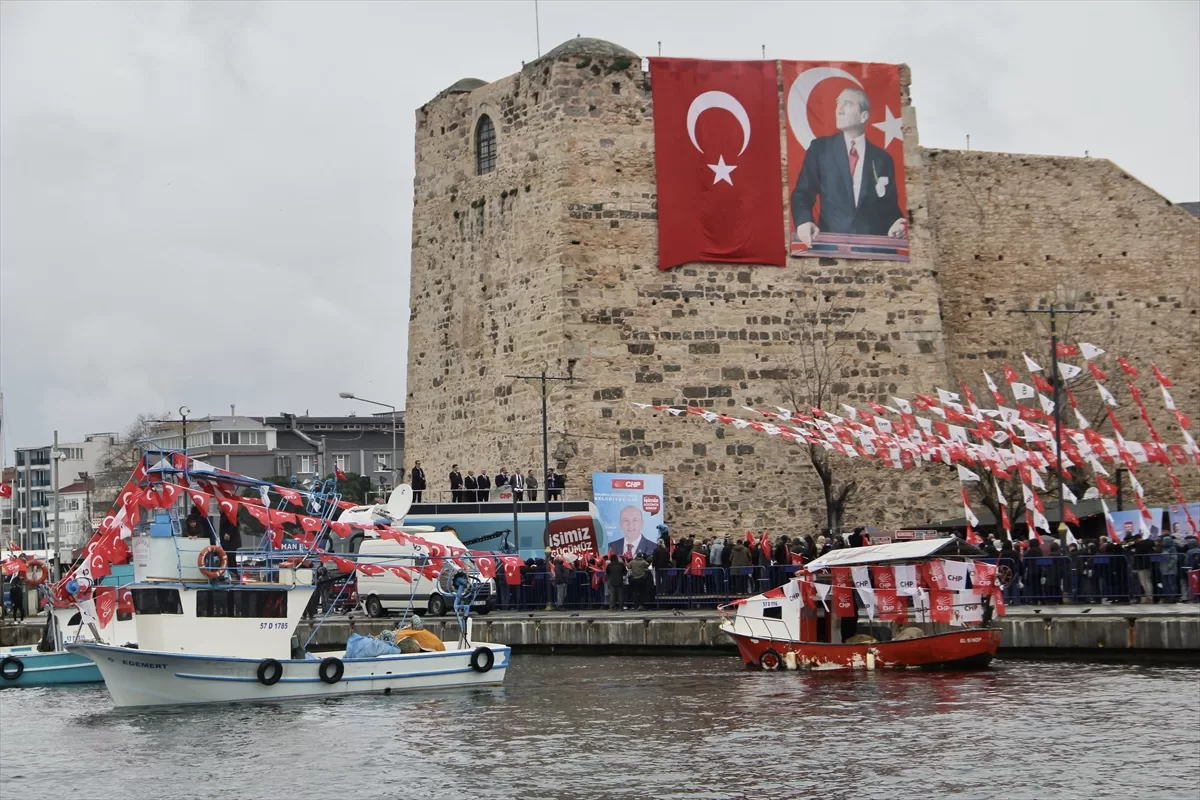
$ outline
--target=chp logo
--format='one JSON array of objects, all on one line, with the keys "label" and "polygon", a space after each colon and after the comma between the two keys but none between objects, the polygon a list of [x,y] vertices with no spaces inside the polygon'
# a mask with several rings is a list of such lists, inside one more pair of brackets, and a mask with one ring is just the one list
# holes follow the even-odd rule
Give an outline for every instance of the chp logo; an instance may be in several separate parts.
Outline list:
[{"label": "chp logo", "polygon": [[640,479],[613,479],[611,483],[613,489],[627,489],[640,490],[644,488],[644,481]]}]

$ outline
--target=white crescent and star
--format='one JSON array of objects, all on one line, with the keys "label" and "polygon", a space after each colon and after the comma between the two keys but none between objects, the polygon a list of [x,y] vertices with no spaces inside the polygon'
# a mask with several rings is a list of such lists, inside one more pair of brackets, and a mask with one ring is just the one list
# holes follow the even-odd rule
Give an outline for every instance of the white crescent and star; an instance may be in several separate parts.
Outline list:
[{"label": "white crescent and star", "polygon": [[[787,113],[789,127],[798,143],[807,151],[815,137],[808,120],[808,110],[811,93],[819,83],[830,78],[840,78],[848,80],[862,89],[862,84],[851,74],[837,67],[823,66],[808,69],[798,75],[788,92]],[[885,118],[883,122],[876,122],[871,125],[885,134],[885,149],[896,139],[903,141],[902,120],[894,115],[889,107],[884,106]]]},{"label": "white crescent and star", "polygon": [[[732,114],[739,123],[743,134],[743,143],[737,155],[744,153],[750,141],[751,135],[751,123],[747,112],[743,105],[729,93],[721,91],[707,91],[697,96],[689,107],[687,117],[687,130],[691,141],[697,150],[703,152],[698,143],[695,131],[696,123],[703,112],[710,109],[722,109]],[[731,174],[738,166],[726,164],[721,153],[717,164],[706,165],[714,172],[713,185],[723,181],[733,186]]]}]

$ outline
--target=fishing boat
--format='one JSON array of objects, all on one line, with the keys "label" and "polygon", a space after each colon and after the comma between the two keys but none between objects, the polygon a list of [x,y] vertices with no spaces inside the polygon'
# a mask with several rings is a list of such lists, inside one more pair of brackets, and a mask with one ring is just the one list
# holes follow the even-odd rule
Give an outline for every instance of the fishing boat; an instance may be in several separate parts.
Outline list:
[{"label": "fishing boat", "polygon": [[[35,645],[22,645],[0,648],[0,688],[43,687],[98,683],[104,680],[96,665],[88,658],[65,651],[65,646],[78,641],[101,639],[129,643],[137,641],[132,618],[132,606],[130,596],[118,587],[122,575],[131,575],[131,571],[118,569],[105,581],[94,595],[98,613],[94,625],[85,624],[82,613],[73,605],[53,602],[53,591],[47,591],[42,582],[47,575],[43,574],[30,585],[37,585],[40,593],[48,597],[46,624],[41,642]],[[30,562],[33,569],[37,569],[37,562]],[[71,585],[68,579],[63,585]]]},{"label": "fishing boat", "polygon": [[[985,554],[955,537],[835,550],[813,561],[787,584],[722,607],[721,629],[733,639],[746,666],[763,670],[800,669],[818,670],[935,668],[966,669],[987,667],[1000,645],[1001,629],[992,623],[992,615],[1004,613],[995,566],[979,559]],[[866,626],[858,619],[866,615]]]},{"label": "fishing boat", "polygon": [[[359,658],[345,650],[312,654],[300,642],[297,627],[317,588],[314,567],[326,558],[344,563],[351,557],[329,555],[319,546],[331,530],[343,536],[352,526],[332,520],[338,510],[354,506],[337,498],[334,480],[311,492],[285,488],[219,470],[176,453],[145,472],[137,487],[155,510],[151,518],[131,524],[134,582],[127,587],[132,597],[138,645],[130,648],[113,642],[76,641],[66,650],[92,660],[99,670],[116,707],[280,700],[502,684],[511,657],[510,647],[474,640],[470,608],[479,582],[463,578],[454,604],[460,635],[420,652],[395,652]],[[235,519],[242,510],[266,526],[261,547],[238,549],[236,560],[206,539],[182,536],[181,506],[191,504]],[[276,525],[295,524],[303,550],[282,550],[283,531]],[[396,566],[355,562],[349,567],[371,573]],[[284,510],[288,503],[312,515]]]}]

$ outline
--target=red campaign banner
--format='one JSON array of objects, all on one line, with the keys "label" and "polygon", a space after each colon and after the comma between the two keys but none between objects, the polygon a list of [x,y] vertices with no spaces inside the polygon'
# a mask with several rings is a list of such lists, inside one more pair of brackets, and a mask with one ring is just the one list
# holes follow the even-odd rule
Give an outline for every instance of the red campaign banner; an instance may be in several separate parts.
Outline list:
[{"label": "red campaign banner", "polygon": [[96,614],[101,627],[107,626],[113,618],[117,610],[118,600],[116,587],[107,586],[94,589],[93,598],[95,602]]},{"label": "red campaign banner", "polygon": [[909,261],[899,66],[884,64],[782,61],[785,104],[791,252],[793,256],[817,256]]},{"label": "red campaign banner", "polygon": [[556,558],[568,553],[584,558],[600,554],[598,539],[591,515],[574,515],[569,517],[551,520],[550,525],[544,535],[544,546],[550,550],[550,558]]},{"label": "red campaign banner", "polygon": [[786,255],[781,237],[783,206],[779,189],[780,161],[777,71],[775,61],[716,61],[668,58],[650,58],[654,114],[655,159],[658,201],[659,268],[663,270],[691,262],[743,263],[785,266]]},{"label": "red campaign banner", "polygon": [[890,566],[871,566],[870,569],[875,589],[878,590],[896,590],[896,584],[894,568]]},{"label": "red campaign banner", "polygon": [[930,589],[930,618],[932,622],[950,624],[953,619],[953,592],[948,590]]},{"label": "red campaign banner", "polygon": [[835,587],[848,588],[853,588],[853,582],[851,572],[849,567],[834,567],[830,570],[832,578],[832,584]]},{"label": "red campaign banner", "polygon": [[840,617],[852,617],[856,616],[854,596],[855,590],[852,588],[837,586],[833,586],[832,591],[834,606],[834,615]]},{"label": "red campaign banner", "polygon": [[876,589],[875,593],[877,605],[877,612],[879,619],[897,622],[904,625],[908,620],[906,598],[898,596],[896,591],[892,589]]},{"label": "red campaign banner", "polygon": [[806,609],[815,610],[816,606],[816,590],[811,580],[801,580],[800,583],[802,603]]}]

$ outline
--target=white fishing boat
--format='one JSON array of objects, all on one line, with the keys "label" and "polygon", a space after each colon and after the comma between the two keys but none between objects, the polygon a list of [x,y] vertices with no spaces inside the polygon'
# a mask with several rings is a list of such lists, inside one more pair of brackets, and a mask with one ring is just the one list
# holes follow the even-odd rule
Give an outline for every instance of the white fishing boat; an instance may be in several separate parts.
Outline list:
[{"label": "white fishing boat", "polygon": [[[249,556],[242,550],[237,574],[227,569],[226,554],[205,539],[181,537],[176,508],[170,508],[132,531],[135,582],[126,587],[132,594],[138,646],[128,647],[106,642],[74,642],[67,650],[85,656],[97,665],[116,707],[278,700],[502,684],[511,657],[510,647],[473,640],[468,596],[458,609],[461,635],[453,641],[435,641],[427,651],[358,658],[339,652],[306,653],[297,636],[298,624],[314,593],[313,554],[266,550]],[[219,480],[236,485],[262,484],[254,480],[222,473]],[[172,470],[159,470],[159,477],[167,481]]]}]

